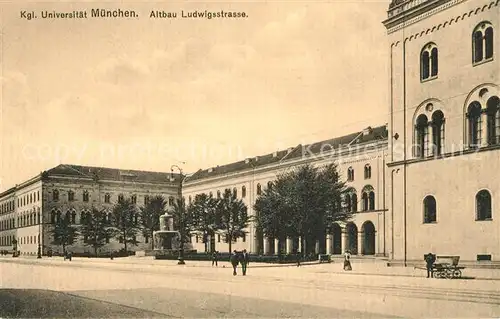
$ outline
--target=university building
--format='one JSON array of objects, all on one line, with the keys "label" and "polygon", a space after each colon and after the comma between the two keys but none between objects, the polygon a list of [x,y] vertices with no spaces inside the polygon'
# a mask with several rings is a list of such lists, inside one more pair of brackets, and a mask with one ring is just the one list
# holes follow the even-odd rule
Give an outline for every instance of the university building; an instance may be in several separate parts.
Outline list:
[{"label": "university building", "polygon": [[[500,201],[500,137],[499,60],[500,0],[392,0],[383,24],[387,28],[389,113],[386,125],[367,128],[358,132],[309,145],[298,145],[289,149],[197,171],[185,180],[182,193],[188,203],[199,193],[211,194],[215,197],[229,189],[245,202],[251,215],[255,214],[253,206],[257,198],[278,174],[303,164],[322,165],[335,162],[352,192],[345,197],[345,208],[354,212],[351,222],[328,225],[331,230],[322,241],[315,243],[319,253],[340,254],[348,249],[355,254],[386,257],[394,264],[421,262],[425,253],[431,252],[442,255],[459,255],[463,261],[498,261],[500,257],[500,221],[494,216]],[[21,252],[35,255],[39,239],[43,242],[44,252],[51,244],[47,229],[60,216],[67,213],[77,225],[82,213],[90,210],[93,205],[109,209],[122,193],[126,197],[135,196],[138,204],[155,194],[163,195],[171,204],[178,193],[179,177],[170,180],[170,173],[148,172],[61,165],[0,194],[0,249],[12,249],[12,240],[17,238]],[[297,238],[289,238],[280,248],[278,240],[260,235],[255,224],[250,224],[245,237],[232,244],[235,249],[246,249],[252,253],[275,254],[278,250],[290,252],[300,248]],[[211,248],[221,251],[230,249],[222,236],[217,235],[209,239]],[[193,234],[192,244],[199,252],[206,248],[200,237]],[[147,238],[137,238],[142,243],[133,249],[141,250],[149,246]],[[117,250],[123,246],[112,240],[104,249]],[[72,250],[89,249],[80,242]]]}]

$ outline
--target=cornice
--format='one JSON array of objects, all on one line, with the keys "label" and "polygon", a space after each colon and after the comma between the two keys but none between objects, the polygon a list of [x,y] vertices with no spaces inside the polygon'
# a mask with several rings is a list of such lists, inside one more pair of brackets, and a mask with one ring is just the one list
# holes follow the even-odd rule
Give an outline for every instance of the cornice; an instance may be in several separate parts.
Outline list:
[{"label": "cornice", "polygon": [[[284,171],[292,167],[303,165],[307,163],[326,161],[337,161],[343,157],[351,157],[356,158],[351,161],[342,161],[341,164],[346,163],[366,161],[366,157],[359,159],[357,157],[366,152],[358,152],[367,146],[372,145],[374,146],[368,152],[378,152],[388,149],[387,138],[376,142],[361,143],[350,147],[340,148],[341,152],[337,149],[327,152],[323,155],[319,156],[303,156],[297,159],[293,159],[282,162],[284,163],[271,164],[267,166],[251,169],[247,169],[243,171],[239,171],[207,178],[193,181],[189,181],[184,184],[186,188],[189,187],[201,186],[207,184],[224,182],[224,180],[240,178],[248,176],[255,176],[273,172]],[[225,183],[228,185],[234,185],[234,183]],[[378,155],[372,157],[372,159],[379,157]]]},{"label": "cornice", "polygon": [[[421,31],[408,36],[404,37],[404,41],[411,41],[422,37],[444,28],[450,26],[474,15],[476,15],[492,8],[500,5],[500,0],[492,1],[488,4],[476,7],[474,10],[470,10],[450,19],[438,24],[422,30]],[[448,8],[463,2],[472,0],[445,0],[450,1],[426,13],[404,22],[397,25],[392,28],[388,29],[388,34],[393,33],[428,17],[429,16],[442,11]],[[402,41],[395,41],[390,45],[396,46],[402,42]],[[385,24],[388,20],[384,21],[384,25]]]}]

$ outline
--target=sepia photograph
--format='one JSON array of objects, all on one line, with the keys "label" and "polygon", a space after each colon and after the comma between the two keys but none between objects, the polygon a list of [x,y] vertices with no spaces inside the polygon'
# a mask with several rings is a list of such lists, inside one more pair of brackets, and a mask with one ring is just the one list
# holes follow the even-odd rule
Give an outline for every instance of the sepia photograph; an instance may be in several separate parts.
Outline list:
[{"label": "sepia photograph", "polygon": [[0,318],[500,318],[500,0],[179,0],[167,1],[123,0],[0,1]]}]

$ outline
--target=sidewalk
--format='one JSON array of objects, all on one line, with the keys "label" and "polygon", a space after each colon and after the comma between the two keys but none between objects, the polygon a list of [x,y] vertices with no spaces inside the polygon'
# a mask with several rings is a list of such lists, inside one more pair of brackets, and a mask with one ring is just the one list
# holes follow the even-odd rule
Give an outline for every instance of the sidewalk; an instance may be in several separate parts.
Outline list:
[{"label": "sidewalk", "polygon": [[[422,269],[416,269],[413,267],[387,267],[386,262],[380,261],[352,263],[353,271],[344,271],[342,263],[335,260],[331,263],[305,262],[299,267],[294,264],[251,263],[250,267],[264,270],[267,268],[274,271],[300,271],[301,273],[320,274],[339,274],[357,276],[414,277],[426,277],[426,271]],[[113,260],[105,258],[84,258],[80,257],[74,258],[70,261],[64,261],[62,257],[44,257],[41,259],[31,256],[25,256],[14,258],[7,256],[1,256],[0,262],[5,262],[34,264],[67,265],[94,267],[126,267],[127,269],[162,270],[171,267],[180,268],[213,268],[210,261],[194,261],[188,260],[185,265],[179,266],[176,260],[155,260],[151,257],[130,257],[116,258]],[[466,268],[462,270],[462,279],[491,280],[496,280],[500,281],[500,269],[488,269]],[[219,268],[226,267],[231,267],[229,261],[219,261]]]}]

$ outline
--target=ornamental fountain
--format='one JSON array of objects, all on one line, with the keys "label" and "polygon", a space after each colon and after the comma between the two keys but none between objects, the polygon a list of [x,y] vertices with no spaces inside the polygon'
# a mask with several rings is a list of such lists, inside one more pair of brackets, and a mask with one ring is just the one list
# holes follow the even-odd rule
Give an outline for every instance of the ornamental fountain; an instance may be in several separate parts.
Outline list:
[{"label": "ornamental fountain", "polygon": [[158,252],[162,252],[167,254],[172,253],[178,251],[180,246],[179,244],[180,232],[173,230],[173,219],[172,215],[166,213],[160,216],[160,230],[153,232],[154,250]]}]

